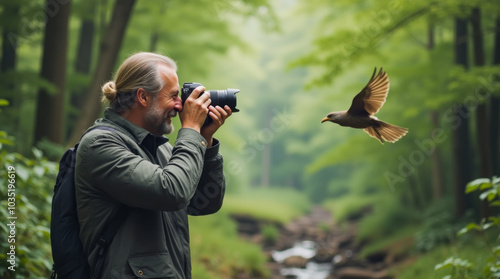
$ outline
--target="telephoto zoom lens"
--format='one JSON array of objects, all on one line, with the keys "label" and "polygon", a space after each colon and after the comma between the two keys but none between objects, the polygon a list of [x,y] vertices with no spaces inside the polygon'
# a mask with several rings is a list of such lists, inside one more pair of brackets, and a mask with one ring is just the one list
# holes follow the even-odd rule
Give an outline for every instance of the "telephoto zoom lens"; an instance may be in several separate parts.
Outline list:
[{"label": "telephoto zoom lens", "polygon": [[232,112],[237,112],[240,110],[236,108],[237,102],[236,95],[239,91],[239,89],[229,89],[229,88],[226,90],[208,90],[209,94],[210,94],[211,104],[213,106],[217,106],[217,105],[223,108],[226,104],[227,105],[231,108]]}]

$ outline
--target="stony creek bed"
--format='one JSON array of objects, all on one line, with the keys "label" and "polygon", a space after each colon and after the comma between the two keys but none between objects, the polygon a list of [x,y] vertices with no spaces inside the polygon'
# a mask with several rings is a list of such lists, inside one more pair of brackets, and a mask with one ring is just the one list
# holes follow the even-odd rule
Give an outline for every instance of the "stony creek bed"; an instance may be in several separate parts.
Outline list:
[{"label": "stony creek bed", "polygon": [[357,229],[356,222],[352,222],[340,229],[335,225],[329,212],[320,207],[314,207],[310,214],[303,216],[280,228],[279,236],[273,244],[266,243],[260,233],[262,227],[270,224],[245,216],[232,216],[237,222],[240,235],[262,246],[268,257],[268,266],[271,271],[271,279],[283,278],[288,279],[386,279],[392,278],[387,272],[387,267],[394,261],[382,253],[374,255],[366,259],[359,259],[358,254],[360,249],[359,245],[355,245],[354,240]]}]

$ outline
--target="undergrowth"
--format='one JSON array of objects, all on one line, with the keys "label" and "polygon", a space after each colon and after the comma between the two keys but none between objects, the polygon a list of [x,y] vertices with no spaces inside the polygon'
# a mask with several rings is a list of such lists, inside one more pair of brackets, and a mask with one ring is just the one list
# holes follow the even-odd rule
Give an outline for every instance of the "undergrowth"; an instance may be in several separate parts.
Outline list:
[{"label": "undergrowth", "polygon": [[219,213],[212,215],[200,217],[189,217],[191,244],[192,272],[193,278],[206,279],[219,278],[224,279],[237,278],[239,275],[244,274],[253,278],[265,278],[269,275],[266,266],[266,258],[258,245],[247,242],[238,237],[235,223],[226,213]]},{"label": "undergrowth", "polygon": [[280,188],[252,188],[236,194],[227,195],[224,200],[222,211],[231,214],[249,215],[261,220],[272,221],[284,224],[288,223],[294,219],[307,213],[311,210],[311,205],[306,195],[297,191],[292,189]]},{"label": "undergrowth", "polygon": [[360,215],[363,211],[371,207],[375,204],[378,197],[373,195],[362,196],[350,195],[346,195],[339,198],[331,199],[327,200],[322,204],[324,208],[328,209],[331,213],[334,219],[338,223],[343,223],[348,220],[356,217]]}]

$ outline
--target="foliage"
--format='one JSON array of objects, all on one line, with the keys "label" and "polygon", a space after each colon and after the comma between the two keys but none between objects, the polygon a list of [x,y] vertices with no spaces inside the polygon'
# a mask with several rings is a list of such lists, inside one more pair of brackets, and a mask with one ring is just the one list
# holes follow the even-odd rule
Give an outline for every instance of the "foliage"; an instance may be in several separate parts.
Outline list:
[{"label": "foliage", "polygon": [[273,188],[257,188],[249,189],[237,194],[227,195],[224,200],[222,211],[232,214],[241,214],[253,216],[261,220],[274,221],[285,224],[309,211],[311,205],[306,196],[295,190],[283,188]]},{"label": "foliage", "polygon": [[466,217],[459,220],[456,219],[452,212],[446,209],[453,207],[451,201],[452,200],[443,200],[434,204],[424,211],[422,218],[422,224],[419,229],[415,234],[415,249],[422,252],[429,251],[440,245],[446,245],[456,240],[456,233],[459,228],[461,228],[468,218]]},{"label": "foliage", "polygon": [[405,227],[396,228],[387,235],[382,238],[370,241],[370,242],[363,246],[362,250],[360,252],[360,257],[365,258],[371,255],[376,254],[381,251],[386,253],[387,257],[398,258],[403,258],[404,256],[411,255],[411,252],[413,252],[413,247],[415,243],[414,234],[416,226],[403,226]]},{"label": "foliage", "polygon": [[[412,257],[407,261],[403,261],[391,268],[391,272],[394,273],[395,278],[402,279],[424,278],[429,279],[441,279],[450,274],[451,269],[446,268],[437,270],[435,269],[436,263],[443,263],[443,260],[451,257],[458,258],[471,263],[476,263],[475,268],[480,269],[486,261],[488,252],[485,246],[473,239],[473,240],[466,243],[461,243],[459,242],[451,244],[438,246],[433,249],[423,254],[419,254]],[[481,278],[482,272],[479,270],[471,270],[467,272],[470,279],[475,278],[473,279]]]},{"label": "foliage", "polygon": [[473,269],[473,265],[467,260],[460,259],[460,258],[451,257],[447,259],[442,263],[438,264],[435,266],[435,270],[447,269],[451,269],[453,274],[442,277],[447,279],[456,278],[468,278],[468,272]]},{"label": "foliage", "polygon": [[373,209],[372,213],[367,215],[360,221],[359,226],[358,233],[355,240],[359,242],[377,240],[391,234],[399,229],[412,224],[418,219],[414,211],[410,210],[399,210],[402,206],[397,199],[385,197],[378,200]]},{"label": "foliage", "polygon": [[[470,223],[458,232],[459,236],[469,232],[476,232],[489,249],[491,254],[486,263],[483,273],[485,278],[498,278],[500,275],[500,239],[496,238],[496,243],[492,244],[486,235],[486,231],[493,228],[500,229],[500,219],[498,216],[485,218],[482,218],[481,223]],[[466,193],[471,193],[475,191],[481,192],[479,199],[486,202],[491,206],[500,206],[500,177],[493,177],[492,179],[484,178],[477,179],[468,183],[466,187]],[[473,265],[468,261],[453,257],[447,259],[443,263],[436,265],[436,269],[452,267],[452,274],[448,278],[464,278],[469,270],[471,270]]]},{"label": "foliage", "polygon": [[276,226],[271,224],[267,224],[266,226],[265,224],[261,230],[261,233],[263,237],[265,242],[269,244],[274,244],[276,241],[279,235],[279,231],[276,227]]},{"label": "foliage", "polygon": [[265,266],[266,258],[258,246],[247,242],[238,237],[235,224],[226,213],[220,212],[214,215],[199,217],[189,217],[191,240],[191,249],[193,278],[211,279],[212,278],[236,278],[241,274],[245,274],[254,276],[258,278],[264,278],[269,275]]},{"label": "foliage", "polygon": [[[16,141],[4,132],[0,132],[0,185],[14,185],[8,189],[13,191],[4,191],[0,192],[0,218],[5,221],[0,224],[0,230],[6,241],[8,235],[14,235],[15,243],[1,242],[0,249],[5,252],[0,255],[0,277],[5,278],[48,278],[52,265],[52,261],[50,245],[50,223],[51,201],[53,186],[57,172],[57,164],[46,160],[38,149],[33,149],[32,158],[28,158],[16,153],[9,151],[6,145],[11,144]],[[15,257],[15,271],[8,270],[10,256],[7,252],[12,250],[10,245],[14,245]],[[7,226],[9,220],[15,221],[15,228]],[[9,203],[13,192],[15,196],[15,205]],[[16,220],[8,219],[15,216]]]},{"label": "foliage", "polygon": [[376,196],[367,195],[363,196],[351,195],[346,195],[339,198],[331,199],[325,201],[321,204],[330,211],[335,221],[339,223],[342,223],[350,219],[354,219],[363,215],[365,211],[373,207],[377,200],[378,200]]}]

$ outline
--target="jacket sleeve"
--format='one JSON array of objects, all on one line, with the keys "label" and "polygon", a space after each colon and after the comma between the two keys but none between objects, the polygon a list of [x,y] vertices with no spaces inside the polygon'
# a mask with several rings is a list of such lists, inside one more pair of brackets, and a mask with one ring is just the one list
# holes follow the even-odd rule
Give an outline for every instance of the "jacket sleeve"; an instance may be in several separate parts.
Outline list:
[{"label": "jacket sleeve", "polygon": [[225,192],[225,179],[223,171],[223,160],[222,156],[219,152],[219,141],[214,138],[213,146],[206,151],[202,175],[197,187],[194,197],[192,198],[188,207],[188,214],[196,216],[197,215],[205,215],[215,213],[221,208]]},{"label": "jacket sleeve", "polygon": [[95,137],[92,142],[86,144],[87,148],[81,154],[81,158],[83,170],[81,174],[94,188],[107,194],[111,197],[126,205],[146,209],[166,211],[175,211],[187,207],[194,194],[202,173],[204,156],[206,151],[203,137],[195,131],[190,129],[181,129],[172,152],[172,156],[167,166],[163,167],[153,163],[130,151],[124,144],[117,135],[108,134]]}]

